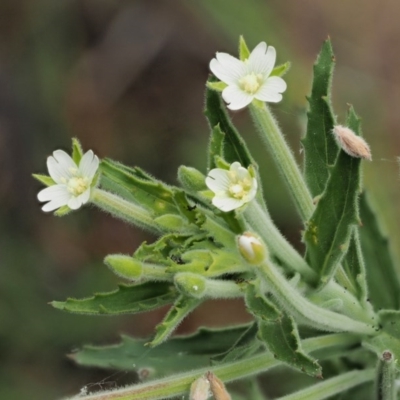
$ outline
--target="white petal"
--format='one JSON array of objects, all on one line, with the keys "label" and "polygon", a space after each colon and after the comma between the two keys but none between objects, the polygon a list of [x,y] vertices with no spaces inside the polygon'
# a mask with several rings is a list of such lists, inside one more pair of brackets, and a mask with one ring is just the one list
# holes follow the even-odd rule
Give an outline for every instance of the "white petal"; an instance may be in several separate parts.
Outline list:
[{"label": "white petal", "polygon": [[228,84],[232,84],[236,82],[245,75],[246,71],[246,67],[243,62],[233,57],[226,53],[217,53],[216,58],[212,59],[210,63],[210,69],[217,78],[224,82]]},{"label": "white petal", "polygon": [[40,191],[37,196],[38,200],[42,202],[46,201],[50,201],[59,199],[63,199],[63,201],[65,201],[65,205],[66,204],[71,196],[67,189],[68,188],[64,185],[55,185],[48,187]]},{"label": "white petal", "polygon": [[71,197],[68,202],[67,206],[73,210],[75,210],[81,207],[83,203],[82,200],[81,196],[77,196],[79,197]]},{"label": "white petal", "polygon": [[236,199],[231,197],[223,197],[215,196],[212,201],[213,205],[221,210],[225,212],[231,211],[240,207],[244,204],[243,200]]},{"label": "white petal", "polygon": [[56,199],[49,202],[44,205],[43,204],[42,210],[46,212],[54,211],[55,210],[67,204],[60,199]]},{"label": "white petal", "polygon": [[99,165],[99,161],[98,157],[94,154],[92,150],[88,150],[83,156],[81,160],[79,165],[79,169],[82,175],[83,176],[92,179],[97,171]]},{"label": "white petal", "polygon": [[229,177],[229,171],[223,169],[217,168],[211,170],[206,178],[205,182],[208,188],[214,192],[214,193],[226,191],[229,189],[229,184],[230,186],[231,181]]},{"label": "white petal", "polygon": [[47,160],[47,165],[49,174],[56,183],[63,183],[62,178],[67,179],[72,177],[71,169],[77,169],[76,165],[70,156],[65,152],[61,150],[57,150],[53,152],[53,156],[49,156]]},{"label": "white petal", "polygon": [[253,177],[252,184],[250,191],[247,194],[243,200],[246,203],[251,201],[252,200],[253,200],[257,193],[258,184],[256,179],[254,178]]},{"label": "white petal", "polygon": [[267,48],[266,42],[262,42],[256,46],[252,52],[249,57],[248,66],[248,71],[251,72],[263,74],[265,76],[269,76],[274,67],[276,59],[276,51],[274,47],[270,46]]},{"label": "white petal", "polygon": [[286,83],[283,79],[279,77],[274,76],[267,79],[267,80],[257,92],[254,97],[262,101],[271,102],[279,102],[282,98],[281,93],[285,91],[287,87]]},{"label": "white petal", "polygon": [[82,204],[86,204],[88,201],[90,197],[90,188],[88,189],[83,193],[79,196],[82,202]]},{"label": "white petal", "polygon": [[223,99],[228,103],[228,108],[232,110],[238,110],[247,106],[253,100],[254,96],[250,94],[245,92],[236,86],[229,86],[223,90],[222,95]]}]

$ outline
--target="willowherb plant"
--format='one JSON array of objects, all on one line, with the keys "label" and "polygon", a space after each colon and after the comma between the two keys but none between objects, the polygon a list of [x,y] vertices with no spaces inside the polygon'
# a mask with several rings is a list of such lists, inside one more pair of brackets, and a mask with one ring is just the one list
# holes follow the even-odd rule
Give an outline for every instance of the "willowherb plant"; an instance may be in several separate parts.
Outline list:
[{"label": "willowherb plant", "polygon": [[[51,305],[67,312],[101,316],[145,312],[170,304],[170,309],[149,341],[123,336],[120,344],[106,347],[86,346],[72,356],[81,365],[136,371],[150,378],[139,384],[109,391],[76,395],[78,399],[151,400],[176,397],[200,400],[212,397],[218,400],[264,398],[253,377],[276,367],[295,369],[303,373],[304,380],[298,379],[290,385],[294,392],[280,398],[288,400],[336,398],[396,400],[397,396],[400,349],[400,284],[386,238],[381,232],[377,218],[361,187],[361,159],[371,159],[370,149],[361,137],[360,120],[351,106],[344,126],[338,125],[331,106],[330,89],[335,60],[329,39],[325,42],[314,66],[314,77],[309,103],[307,131],[302,143],[304,148],[304,169],[300,170],[266,102],[279,102],[287,86],[282,77],[290,67],[288,63],[275,67],[276,50],[262,42],[251,52],[241,37],[238,58],[219,52],[209,65],[214,75],[207,83],[205,114],[211,127],[207,176],[192,167],[181,166],[177,172],[181,188],[165,184],[137,167],[131,168],[106,158],[100,161],[90,150],[84,154],[78,141],[74,139],[72,156],[57,150],[48,159],[48,175],[34,175],[47,186],[37,195],[45,210],[62,216],[88,202],[117,217],[158,234],[155,243],[142,245],[131,255],[114,254],[105,257],[106,266],[127,282],[114,291],[79,300],[54,301]],[[232,111],[248,106],[261,138],[280,171],[304,225],[305,256],[296,251],[274,225],[263,198],[258,166],[226,112],[224,100]],[[169,337],[184,318],[206,300],[214,298],[242,298],[254,320],[250,324],[216,329],[201,328],[190,336]],[[239,394],[224,384],[240,379],[249,381]],[[311,385],[306,375],[317,378]]]}]

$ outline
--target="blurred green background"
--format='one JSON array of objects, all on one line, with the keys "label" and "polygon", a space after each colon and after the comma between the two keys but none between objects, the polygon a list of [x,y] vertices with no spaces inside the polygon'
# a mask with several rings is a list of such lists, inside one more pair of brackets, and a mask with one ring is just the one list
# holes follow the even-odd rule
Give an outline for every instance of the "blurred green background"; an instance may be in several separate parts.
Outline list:
[{"label": "blurred green background", "polygon": [[[85,385],[108,388],[133,381],[134,375],[122,373],[110,376],[110,371],[93,371],[77,367],[64,356],[84,343],[106,344],[116,342],[121,332],[142,336],[149,335],[166,310],[144,315],[116,318],[100,318],[63,314],[47,304],[50,300],[63,300],[68,296],[83,297],[97,291],[113,290],[117,281],[101,262],[108,253],[132,253],[142,240],[154,240],[151,236],[88,207],[61,219],[43,213],[35,197],[40,185],[31,178],[31,173],[46,173],[45,158],[57,148],[69,149],[71,137],[79,137],[85,149],[92,148],[99,157],[107,156],[130,165],[138,165],[170,183],[176,183],[176,169],[181,164],[190,164],[205,171],[208,127],[202,113],[204,84],[208,74],[208,63],[217,51],[236,53],[238,35],[243,34],[251,48],[263,40],[277,48],[279,64],[290,59],[293,67],[286,77],[289,86],[283,102],[274,107],[281,125],[297,157],[301,160],[299,140],[305,129],[306,96],[310,88],[313,62],[323,41],[330,34],[338,62],[334,78],[333,101],[340,122],[344,122],[347,103],[352,103],[363,118],[364,135],[372,147],[373,163],[365,163],[365,184],[374,194],[375,203],[384,211],[385,225],[393,238],[398,238],[400,186],[396,158],[400,153],[400,111],[399,2],[394,0],[313,1],[213,0],[140,1],[128,0],[0,0],[0,317],[0,399],[54,399],[78,392]],[[272,214],[286,236],[299,247],[301,224],[268,156],[261,147],[246,111],[234,113],[233,118],[253,150],[262,168],[265,194]],[[225,301],[202,307],[182,324],[180,332],[192,331],[199,324],[218,326],[248,319],[239,303]],[[393,249],[398,253],[398,239],[393,239]]]}]

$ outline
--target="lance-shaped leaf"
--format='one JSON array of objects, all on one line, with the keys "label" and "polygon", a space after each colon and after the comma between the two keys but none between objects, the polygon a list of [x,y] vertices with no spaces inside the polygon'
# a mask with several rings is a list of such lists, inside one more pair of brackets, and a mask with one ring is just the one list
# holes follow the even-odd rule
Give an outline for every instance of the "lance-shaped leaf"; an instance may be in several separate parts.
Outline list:
[{"label": "lance-shaped leaf", "polygon": [[400,371],[400,311],[390,310],[383,310],[378,313],[380,324],[380,329],[379,334],[365,340],[363,344],[367,347],[376,352],[379,357],[381,356],[383,352],[388,350],[393,354],[396,361],[396,368]]},{"label": "lance-shaped leaf", "polygon": [[302,140],[304,148],[304,172],[306,181],[311,194],[315,197],[323,192],[329,175],[329,167],[334,164],[338,151],[338,147],[332,134],[332,130],[335,124],[335,118],[332,109],[330,95],[331,97],[331,87],[332,77],[335,61],[330,40],[329,38],[324,43],[313,69],[314,73],[311,95],[308,99],[309,105],[307,129],[306,136]]},{"label": "lance-shaped leaf", "polygon": [[157,325],[155,335],[151,342],[145,344],[151,347],[154,347],[159,345],[168,339],[168,338],[178,326],[186,316],[202,303],[204,301],[202,299],[198,299],[186,297],[182,295],[177,298],[177,299],[166,315],[161,323]]},{"label": "lance-shaped leaf", "polygon": [[365,264],[360,241],[358,229],[357,227],[353,227],[350,241],[348,250],[346,255],[343,261],[343,268],[347,276],[350,281],[352,287],[347,289],[349,290],[360,300],[362,304],[367,300],[368,294],[368,290],[366,278]]},{"label": "lance-shaped leaf", "polygon": [[[317,271],[320,277],[320,285],[324,286],[334,274],[348,249],[353,226],[359,222],[358,211],[358,198],[360,190],[360,158],[351,157],[343,151],[340,151],[327,183],[325,191],[319,200],[312,216],[308,222],[304,237],[307,247],[307,254],[309,262],[313,269]],[[347,120],[348,127],[360,135],[360,121],[352,108],[350,108]]]},{"label": "lance-shaped leaf", "polygon": [[173,194],[171,188],[159,181],[142,178],[141,174],[134,174],[120,164],[108,159],[106,159],[101,161],[101,170],[105,177],[109,178],[113,183],[123,188],[137,203],[158,215],[171,214],[178,213],[175,203],[173,199]]},{"label": "lance-shaped leaf", "polygon": [[370,291],[369,296],[372,304],[379,309],[399,309],[400,305],[400,285],[397,266],[393,260],[387,236],[383,233],[378,221],[377,216],[370,203],[365,193],[360,197],[360,214],[362,225],[359,229],[362,248],[365,259],[367,274],[367,281]]},{"label": "lance-shaped leaf", "polygon": [[139,372],[147,371],[150,378],[203,367],[210,366],[212,357],[218,354],[224,353],[233,346],[248,329],[248,324],[221,329],[200,328],[196,333],[186,336],[177,336],[152,349],[145,346],[146,340],[138,339],[123,335],[121,343],[115,345],[98,347],[94,346],[86,346],[81,350],[69,356],[80,365],[104,368],[110,368],[122,370],[135,370]]},{"label": "lance-shaped leaf", "polygon": [[[238,161],[246,168],[251,164],[256,165],[255,161],[252,158],[245,142],[230,120],[222,100],[221,95],[217,92],[206,88],[206,103],[205,114],[209,122],[211,129],[213,129],[212,144],[215,134],[219,136],[217,140],[218,144],[218,148],[223,148],[224,159],[230,163]],[[210,144],[210,155],[208,168],[210,169],[215,167],[214,160],[213,152],[215,149]],[[211,82],[215,80],[210,77]],[[224,133],[223,137],[220,136]]]},{"label": "lance-shaped leaf", "polygon": [[301,343],[296,324],[293,318],[280,311],[277,307],[262,294],[257,284],[250,283],[247,288],[246,297],[246,304],[249,311],[257,318],[259,329],[259,336],[266,346],[274,355],[274,357],[305,373],[312,376],[321,377],[321,368],[317,361],[309,356],[302,350]]},{"label": "lance-shaped leaf", "polygon": [[93,297],[82,299],[68,299],[64,302],[54,301],[50,304],[55,308],[72,313],[96,315],[113,315],[146,312],[161,307],[174,301],[178,295],[176,291],[170,283],[166,282],[150,282],[139,285],[120,285],[117,290],[111,292],[95,294]]},{"label": "lance-shaped leaf", "polygon": [[215,161],[217,156],[223,158],[223,153],[224,155],[223,149],[225,137],[225,133],[221,129],[219,123],[212,128],[209,144],[208,157],[208,169],[216,168],[217,166]]}]

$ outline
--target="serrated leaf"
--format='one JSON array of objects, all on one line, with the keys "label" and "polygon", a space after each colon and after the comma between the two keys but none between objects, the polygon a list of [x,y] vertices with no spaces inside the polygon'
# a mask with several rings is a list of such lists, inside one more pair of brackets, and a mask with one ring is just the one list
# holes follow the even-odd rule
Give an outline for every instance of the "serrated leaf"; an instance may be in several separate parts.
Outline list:
[{"label": "serrated leaf", "polygon": [[365,193],[360,198],[360,214],[362,225],[359,230],[362,249],[365,257],[365,264],[367,272],[367,281],[369,289],[369,296],[372,304],[378,309],[399,309],[400,305],[400,285],[397,266],[391,254],[388,237],[383,233],[379,223],[378,218]]},{"label": "serrated leaf", "polygon": [[133,174],[120,164],[108,159],[103,159],[100,165],[101,170],[104,175],[130,193],[137,203],[158,215],[163,215],[167,213],[172,214],[177,214],[178,211],[173,200],[173,194],[171,188],[159,181],[147,179]]},{"label": "serrated leaf", "polygon": [[307,129],[306,135],[302,140],[304,148],[304,172],[306,181],[311,194],[315,197],[323,192],[329,176],[329,168],[334,164],[338,151],[338,147],[333,136],[332,131],[335,124],[335,119],[331,104],[331,87],[332,77],[335,61],[330,39],[327,39],[324,43],[320,53],[314,66],[314,74],[311,95],[308,99],[309,105]]},{"label": "serrated leaf", "polygon": [[210,170],[217,167],[215,160],[215,156],[223,157],[223,146],[225,137],[225,133],[221,129],[219,123],[212,128],[212,130],[209,142],[208,157],[208,169]]},{"label": "serrated leaf", "polygon": [[186,336],[176,336],[152,349],[145,346],[146,340],[138,339],[123,335],[121,343],[115,345],[98,347],[94,346],[86,346],[81,350],[69,356],[80,365],[104,368],[110,368],[122,370],[147,370],[150,374],[150,378],[183,371],[209,366],[211,357],[217,354],[224,353],[235,344],[248,328],[247,324],[223,329],[200,328],[196,333]]},{"label": "serrated leaf", "polygon": [[227,351],[217,355],[212,360],[214,364],[219,364],[233,361],[237,361],[245,357],[250,356],[260,350],[260,343],[257,338],[258,330],[258,326],[256,322],[250,324],[248,328]]},{"label": "serrated leaf", "polygon": [[42,183],[46,186],[52,186],[56,184],[56,183],[50,176],[39,174],[32,174],[33,177],[37,180]]},{"label": "serrated leaf", "polygon": [[287,62],[285,63],[275,67],[272,71],[270,75],[271,76],[277,76],[281,77],[285,75],[290,69],[291,67],[291,63],[289,62]]},{"label": "serrated leaf", "polygon": [[[218,125],[221,131],[225,134],[223,143],[224,159],[230,163],[238,161],[246,168],[251,164],[255,166],[257,165],[251,156],[246,144],[232,123],[227,113],[220,94],[212,90],[206,89],[206,105],[205,114],[212,129]],[[212,82],[215,80],[209,80]]]},{"label": "serrated leaf", "polygon": [[155,335],[151,342],[147,343],[148,346],[153,347],[157,346],[166,341],[173,332],[187,315],[189,314],[203,302],[203,299],[198,299],[186,297],[182,295],[177,298],[177,299],[166,315],[161,323],[157,325],[155,331]]},{"label": "serrated leaf", "polygon": [[[325,191],[319,200],[312,216],[308,222],[304,237],[307,247],[307,257],[312,268],[317,271],[320,277],[320,286],[324,286],[331,278],[348,250],[352,228],[359,221],[358,212],[358,199],[360,188],[360,159],[349,156],[344,151],[340,151],[327,183]],[[360,121],[351,107],[348,115],[347,124],[355,133],[360,134]]]},{"label": "serrated leaf", "polygon": [[383,310],[378,313],[380,324],[380,330],[379,334],[371,338],[366,339],[363,344],[367,347],[376,352],[379,358],[384,351],[388,350],[394,354],[396,369],[400,370],[400,311],[388,310]]},{"label": "serrated leaf", "polygon": [[114,315],[132,313],[139,313],[152,310],[173,302],[178,295],[176,291],[170,283],[166,282],[147,282],[147,283],[136,285],[120,285],[117,290],[111,292],[95,294],[93,297],[82,299],[68,299],[64,302],[54,301],[50,304],[55,308],[72,313],[96,315]]},{"label": "serrated leaf", "polygon": [[317,361],[310,357],[302,350],[301,343],[296,324],[292,318],[281,311],[261,293],[258,282],[253,283],[249,283],[247,287],[245,300],[248,310],[257,318],[259,330],[259,336],[265,345],[274,355],[274,357],[285,363],[310,375],[320,377],[322,371]]},{"label": "serrated leaf", "polygon": [[78,139],[77,138],[73,138],[72,141],[72,159],[78,166],[83,155],[83,152],[82,147]]},{"label": "serrated leaf", "polygon": [[368,296],[368,291],[366,279],[366,274],[364,260],[362,252],[359,234],[357,227],[353,227],[350,241],[348,250],[342,264],[345,272],[352,285],[352,291],[361,302],[363,305],[366,300]]}]

